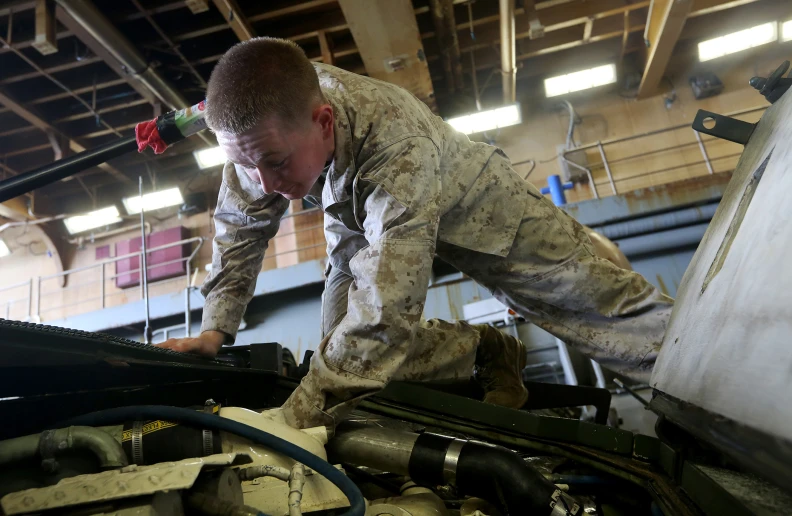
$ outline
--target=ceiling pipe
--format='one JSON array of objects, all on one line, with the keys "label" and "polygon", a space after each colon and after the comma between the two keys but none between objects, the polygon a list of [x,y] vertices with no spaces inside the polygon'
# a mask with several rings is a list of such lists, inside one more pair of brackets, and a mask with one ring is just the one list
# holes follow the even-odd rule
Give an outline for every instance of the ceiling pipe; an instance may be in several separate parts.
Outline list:
[{"label": "ceiling pipe", "polygon": [[504,104],[513,104],[516,100],[516,49],[515,26],[515,0],[500,0],[500,22],[501,54],[501,68],[503,88],[503,100]]},{"label": "ceiling pipe", "polygon": [[135,46],[101,13],[90,0],[56,0],[58,4],[94,38],[104,46],[129,72],[136,77],[166,105],[173,109],[180,109],[188,107],[190,103],[171,83],[156,70],[152,68]]}]

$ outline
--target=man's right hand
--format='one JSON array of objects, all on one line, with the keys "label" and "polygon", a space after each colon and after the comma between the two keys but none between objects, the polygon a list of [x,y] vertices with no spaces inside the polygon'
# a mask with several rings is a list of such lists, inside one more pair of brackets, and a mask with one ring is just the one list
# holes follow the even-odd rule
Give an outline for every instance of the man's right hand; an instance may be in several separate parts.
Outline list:
[{"label": "man's right hand", "polygon": [[226,337],[225,333],[209,330],[204,332],[200,336],[193,338],[172,338],[155,346],[168,349],[179,352],[188,352],[210,357],[215,357],[225,341]]}]

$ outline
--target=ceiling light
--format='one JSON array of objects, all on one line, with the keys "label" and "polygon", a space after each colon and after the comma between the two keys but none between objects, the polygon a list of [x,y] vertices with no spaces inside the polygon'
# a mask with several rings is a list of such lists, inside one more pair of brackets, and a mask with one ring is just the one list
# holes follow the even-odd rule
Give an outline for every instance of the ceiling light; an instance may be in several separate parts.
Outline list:
[{"label": "ceiling light", "polygon": [[83,215],[69,217],[64,219],[66,227],[70,234],[74,234],[96,228],[105,226],[116,223],[121,222],[118,210],[114,205],[100,210],[93,211]]},{"label": "ceiling light", "polygon": [[582,90],[604,85],[616,82],[616,69],[614,64],[610,64],[601,66],[546,79],[545,84],[546,96],[551,97]]},{"label": "ceiling light", "polygon": [[227,160],[226,156],[222,149],[219,146],[206,149],[203,149],[193,152],[195,158],[200,168],[203,169],[209,168],[225,164]]},{"label": "ceiling light", "polygon": [[490,110],[482,111],[468,115],[448,119],[447,122],[458,131],[467,135],[515,125],[521,123],[521,115],[519,103],[514,104]]},{"label": "ceiling light", "polygon": [[0,240],[0,257],[10,256],[11,252],[6,243],[1,239]]},{"label": "ceiling light", "polygon": [[173,188],[143,195],[142,200],[140,196],[129,197],[123,199],[123,203],[129,215],[140,213],[142,207],[143,211],[148,211],[155,210],[171,206],[184,204],[184,200],[180,192],[179,188]]},{"label": "ceiling light", "polygon": [[777,22],[767,23],[702,42],[698,43],[699,58],[701,62],[706,61],[772,42],[777,40]]},{"label": "ceiling light", "polygon": [[782,23],[782,41],[784,42],[792,40],[792,20]]}]

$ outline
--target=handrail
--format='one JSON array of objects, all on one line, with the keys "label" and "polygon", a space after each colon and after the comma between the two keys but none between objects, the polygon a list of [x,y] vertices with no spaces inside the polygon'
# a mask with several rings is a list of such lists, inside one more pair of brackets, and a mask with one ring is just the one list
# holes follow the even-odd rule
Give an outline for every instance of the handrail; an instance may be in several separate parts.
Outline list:
[{"label": "handrail", "polygon": [[[129,258],[139,257],[142,255],[142,251],[131,253],[111,258],[89,265],[72,269],[49,275],[40,277],[41,280],[45,280],[54,278],[87,270]],[[147,250],[147,254],[179,245],[183,245],[195,242],[203,242],[206,237],[193,237],[186,239],[153,248]]]},{"label": "handrail", "polygon": [[[705,165],[708,174],[714,174],[712,162],[719,160],[736,157],[733,155],[719,156],[712,158],[708,155],[705,143],[718,140],[716,138],[702,139],[698,132],[694,131],[695,141],[671,146],[622,157],[616,160],[608,160],[605,146],[617,144],[654,136],[683,129],[690,129],[690,123],[683,123],[638,134],[598,141],[562,151],[558,156],[567,166],[577,169],[585,173],[594,199],[601,198],[597,186],[610,185],[613,194],[617,195],[619,191],[616,184],[620,182],[687,167]],[[646,172],[626,177],[615,177],[611,169],[611,165],[680,148],[697,145],[704,160]],[[581,151],[594,150],[595,148],[603,161],[583,166],[569,159],[569,154]],[[734,117],[766,110],[770,106],[759,106],[726,113],[724,116]],[[603,167],[608,182],[594,181],[592,169]]]}]

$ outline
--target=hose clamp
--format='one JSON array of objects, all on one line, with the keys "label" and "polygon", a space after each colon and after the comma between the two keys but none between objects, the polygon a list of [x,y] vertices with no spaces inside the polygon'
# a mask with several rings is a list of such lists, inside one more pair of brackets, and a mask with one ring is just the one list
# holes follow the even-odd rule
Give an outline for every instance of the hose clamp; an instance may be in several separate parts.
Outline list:
[{"label": "hose clamp", "polygon": [[134,421],[131,430],[131,440],[132,462],[138,465],[144,465],[143,448],[143,421]]},{"label": "hose clamp", "polygon": [[[212,455],[214,451],[213,431],[209,429],[202,429],[202,449],[204,457]],[[203,412],[212,415],[217,404],[212,398],[205,401]]]},{"label": "hose clamp", "polygon": [[450,484],[454,483],[456,478],[457,468],[459,459],[462,449],[468,441],[458,439],[454,439],[450,444],[447,450],[443,463],[443,477],[446,482]]}]

